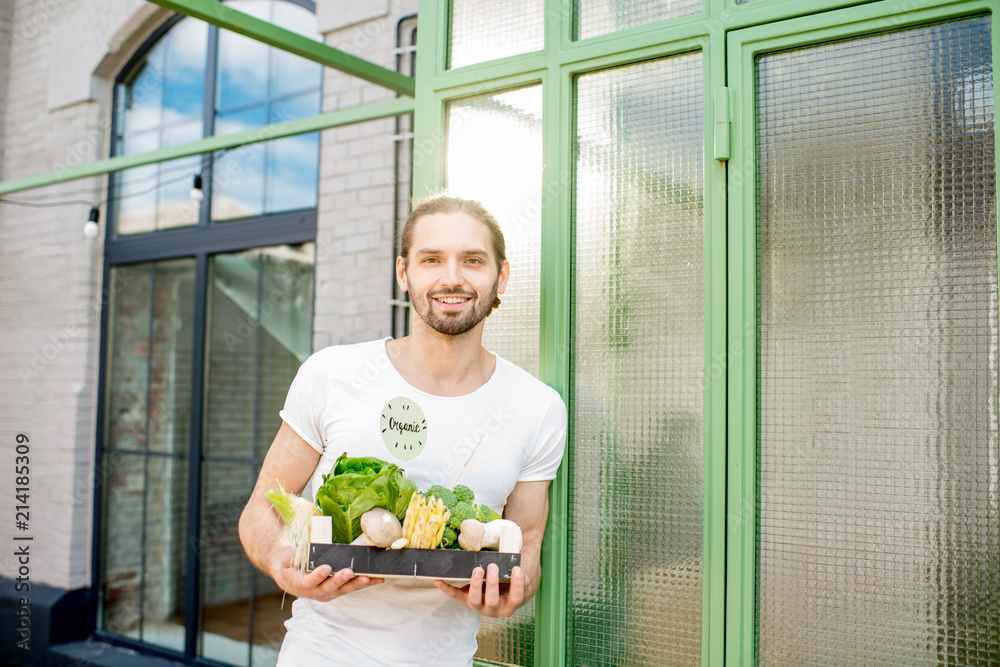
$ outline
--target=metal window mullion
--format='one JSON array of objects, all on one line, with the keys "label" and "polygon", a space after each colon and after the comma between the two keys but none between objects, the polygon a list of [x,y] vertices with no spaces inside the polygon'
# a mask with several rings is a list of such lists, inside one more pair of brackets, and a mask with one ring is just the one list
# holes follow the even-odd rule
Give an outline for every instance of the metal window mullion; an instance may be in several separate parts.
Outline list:
[{"label": "metal window mullion", "polygon": [[[556,166],[543,170],[543,197],[541,243],[541,285],[539,373],[541,379],[558,391],[568,406],[570,397],[571,329],[570,305],[571,299],[570,241],[572,233],[570,192],[561,181],[561,175],[573,169],[572,159],[572,75],[562,69],[558,60],[563,40],[572,28],[571,21],[565,21],[564,0],[545,0],[544,50],[546,62],[546,72],[542,82],[543,107],[542,118],[543,164]],[[550,487],[549,513],[542,553],[543,574],[536,606],[535,665],[566,666],[571,642],[569,617],[570,607],[569,490],[569,468],[564,461]],[[567,453],[573,445],[567,432]]]},{"label": "metal window mullion", "polygon": [[154,334],[154,321],[156,290],[156,264],[152,263],[150,269],[150,302],[148,322],[147,342],[146,383],[147,383],[145,401],[146,405],[144,425],[143,474],[142,515],[140,525],[140,576],[139,599],[139,637],[142,641],[145,628],[144,620],[145,602],[146,570],[145,566],[147,553],[146,545],[147,533],[146,526],[149,486],[148,480],[149,476],[150,403],[152,391],[152,369]]},{"label": "metal window mullion", "polygon": [[[106,405],[107,373],[108,322],[111,299],[105,297],[106,289],[101,295],[99,318],[99,351],[95,448],[95,462],[93,474],[93,502],[91,558],[91,591],[88,602],[88,617],[87,630],[96,631],[104,584],[102,576],[103,570],[104,523],[102,513],[105,501],[104,484],[106,480],[103,473],[106,423],[105,414]],[[102,272],[102,285],[110,285],[111,267],[105,260]]]},{"label": "metal window mullion", "polygon": [[[206,52],[207,57],[205,71],[205,79],[203,91],[203,137],[210,137],[215,135],[215,113],[217,88],[218,66],[219,27],[209,25]],[[200,203],[198,227],[208,227],[211,223],[212,199],[212,187],[215,156],[214,152],[201,155],[202,192],[204,197]]]},{"label": "metal window mullion", "polygon": [[[256,319],[254,327],[255,336],[254,349],[254,386],[252,425],[252,441],[253,455],[255,459],[259,458],[259,406],[261,345],[261,310],[264,268],[264,252],[257,252],[258,269],[256,302],[257,300]],[[252,651],[254,644],[254,626],[256,587],[256,571],[253,565],[248,562],[245,566],[249,574],[248,627],[248,665],[253,666]]]},{"label": "metal window mullion", "polygon": [[256,290],[256,297],[257,305],[256,312],[254,354],[254,379],[253,386],[254,390],[253,403],[252,447],[254,459],[259,459],[259,426],[258,422],[260,377],[261,373],[260,365],[261,331],[261,308],[263,283],[264,263],[263,251],[257,253],[258,272]]},{"label": "metal window mullion", "polygon": [[[704,170],[704,292],[703,427],[702,665],[719,667],[725,664],[726,521],[727,381],[724,364],[720,369],[718,359],[726,360],[727,338],[727,256],[726,245],[728,160],[715,160],[715,125],[729,114],[728,105],[718,109],[714,103],[715,91],[726,87],[725,28],[717,27],[703,42]],[[721,15],[723,0],[709,0],[709,14]]]},{"label": "metal window mullion", "polygon": [[200,608],[200,564],[201,554],[200,531],[203,429],[202,424],[204,408],[204,368],[206,356],[207,305],[208,297],[208,255],[203,252],[196,255],[194,298],[194,316],[191,379],[191,411],[189,423],[188,500],[186,525],[185,608],[185,655],[190,658],[196,657],[198,643]]}]

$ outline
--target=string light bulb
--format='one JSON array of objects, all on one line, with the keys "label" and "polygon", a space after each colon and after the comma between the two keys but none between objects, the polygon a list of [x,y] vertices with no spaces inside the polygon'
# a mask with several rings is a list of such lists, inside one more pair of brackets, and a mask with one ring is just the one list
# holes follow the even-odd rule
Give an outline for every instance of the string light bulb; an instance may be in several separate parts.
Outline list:
[{"label": "string light bulb", "polygon": [[83,226],[82,232],[85,237],[89,239],[95,239],[99,234],[99,219],[100,213],[98,207],[92,206],[89,213],[88,221]]},{"label": "string light bulb", "polygon": [[199,203],[204,200],[203,182],[201,174],[195,174],[193,181],[193,186],[189,193],[190,199],[194,202]]}]

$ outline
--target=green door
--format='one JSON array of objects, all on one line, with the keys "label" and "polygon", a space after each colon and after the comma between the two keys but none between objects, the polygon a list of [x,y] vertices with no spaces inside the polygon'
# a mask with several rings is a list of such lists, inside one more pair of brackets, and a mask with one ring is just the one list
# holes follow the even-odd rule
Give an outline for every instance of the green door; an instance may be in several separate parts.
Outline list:
[{"label": "green door", "polygon": [[959,4],[918,13],[896,14],[897,4],[880,3],[827,16],[821,24],[806,18],[730,34],[729,71],[737,122],[734,158],[754,176],[730,193],[730,336],[750,353],[731,366],[730,441],[730,502],[743,501],[749,519],[730,530],[729,570],[743,585],[728,589],[728,655],[732,664],[988,665],[1000,661],[1000,530],[998,526],[997,245],[993,69],[994,20],[988,3]]}]

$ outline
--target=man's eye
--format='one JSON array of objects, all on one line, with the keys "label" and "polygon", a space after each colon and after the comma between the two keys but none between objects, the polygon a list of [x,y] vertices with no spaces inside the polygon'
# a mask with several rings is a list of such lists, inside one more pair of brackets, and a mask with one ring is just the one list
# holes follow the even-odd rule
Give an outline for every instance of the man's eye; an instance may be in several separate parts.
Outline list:
[{"label": "man's eye", "polygon": [[481,259],[477,258],[469,258],[467,261],[474,264],[481,264],[483,263]]},{"label": "man's eye", "polygon": [[430,257],[423,259],[423,263],[434,263],[438,261],[437,258]]}]

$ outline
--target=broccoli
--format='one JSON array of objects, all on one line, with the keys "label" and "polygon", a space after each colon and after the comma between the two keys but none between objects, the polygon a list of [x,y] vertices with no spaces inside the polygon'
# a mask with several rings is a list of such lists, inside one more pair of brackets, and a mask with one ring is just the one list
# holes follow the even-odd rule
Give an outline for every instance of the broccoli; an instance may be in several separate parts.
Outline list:
[{"label": "broccoli", "polygon": [[452,509],[451,515],[448,521],[448,526],[458,531],[462,522],[467,519],[475,519],[477,514],[472,503],[464,502],[458,502]]},{"label": "broccoli", "polygon": [[477,518],[480,522],[485,523],[501,518],[501,516],[485,504],[475,505],[476,514],[475,518]]},{"label": "broccoli", "polygon": [[467,502],[470,504],[474,504],[474,492],[468,487],[464,485],[457,485],[454,489],[454,494],[458,502]]},{"label": "broccoli", "polygon": [[434,496],[442,501],[448,509],[453,509],[457,501],[455,493],[445,487],[438,485],[432,485],[427,491],[423,492],[424,497]]},{"label": "broccoli", "polygon": [[457,543],[457,531],[449,526],[445,527],[440,546],[442,548],[448,548]]}]

